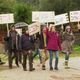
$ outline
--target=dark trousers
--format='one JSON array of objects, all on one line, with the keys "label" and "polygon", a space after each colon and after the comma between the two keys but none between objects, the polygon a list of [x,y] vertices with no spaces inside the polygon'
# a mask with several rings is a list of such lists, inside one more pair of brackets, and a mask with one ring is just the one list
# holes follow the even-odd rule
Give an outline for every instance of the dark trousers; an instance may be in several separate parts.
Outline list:
[{"label": "dark trousers", "polygon": [[18,61],[18,55],[17,50],[9,50],[8,56],[9,68],[12,68],[13,59],[15,59],[15,63],[19,68]]},{"label": "dark trousers", "polygon": [[23,51],[23,69],[25,70],[26,69],[27,59],[28,57],[29,63],[29,70],[32,70],[33,69],[33,65],[32,61],[33,63],[32,55],[33,55],[32,51]]},{"label": "dark trousers", "polygon": [[22,62],[22,51],[18,51],[18,60],[21,64]]}]

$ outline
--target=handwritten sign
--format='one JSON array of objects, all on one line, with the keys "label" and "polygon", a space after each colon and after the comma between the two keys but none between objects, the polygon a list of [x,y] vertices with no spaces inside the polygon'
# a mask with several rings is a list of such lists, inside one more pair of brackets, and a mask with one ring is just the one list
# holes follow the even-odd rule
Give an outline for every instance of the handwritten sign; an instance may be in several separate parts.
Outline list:
[{"label": "handwritten sign", "polygon": [[28,26],[29,34],[30,35],[37,34],[35,33],[40,32],[40,23],[38,22],[34,23],[33,23]]},{"label": "handwritten sign", "polygon": [[70,14],[70,22],[79,22],[80,20],[80,11],[71,11]]},{"label": "handwritten sign", "polygon": [[14,23],[14,15],[12,14],[0,14],[0,24],[13,23]]},{"label": "handwritten sign", "polygon": [[55,16],[55,25],[59,25],[69,23],[69,21],[68,14],[66,13],[58,15]]},{"label": "handwritten sign", "polygon": [[33,22],[38,21],[42,23],[45,22],[54,22],[54,20],[55,12],[53,11],[33,11],[32,14],[32,20]]}]

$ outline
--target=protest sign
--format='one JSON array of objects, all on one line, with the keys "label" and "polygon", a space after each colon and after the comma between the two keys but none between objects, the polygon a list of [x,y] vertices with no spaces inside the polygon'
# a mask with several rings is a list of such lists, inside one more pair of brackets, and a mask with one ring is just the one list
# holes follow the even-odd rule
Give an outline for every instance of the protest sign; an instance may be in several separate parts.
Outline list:
[{"label": "protest sign", "polygon": [[70,22],[79,22],[80,20],[80,11],[71,11],[70,14]]},{"label": "protest sign", "polygon": [[42,23],[45,22],[43,23],[48,22],[54,22],[54,20],[55,12],[53,11],[33,11],[32,14],[32,20],[33,22],[38,21],[41,23]]},{"label": "protest sign", "polygon": [[9,36],[9,25],[7,24],[12,23],[14,23],[14,16],[11,12],[10,14],[0,14],[0,24],[6,24],[7,26],[7,36]]},{"label": "protest sign", "polygon": [[40,23],[38,22],[34,23],[33,23],[28,26],[29,34],[30,35],[37,34],[35,33],[40,32]]},{"label": "protest sign", "polygon": [[55,18],[55,22],[54,20],[55,24],[56,25],[60,25],[64,24],[69,23],[68,13],[63,13],[65,14],[56,15]]},{"label": "protest sign", "polygon": [[0,14],[0,24],[3,24],[14,23],[14,18],[13,14]]}]

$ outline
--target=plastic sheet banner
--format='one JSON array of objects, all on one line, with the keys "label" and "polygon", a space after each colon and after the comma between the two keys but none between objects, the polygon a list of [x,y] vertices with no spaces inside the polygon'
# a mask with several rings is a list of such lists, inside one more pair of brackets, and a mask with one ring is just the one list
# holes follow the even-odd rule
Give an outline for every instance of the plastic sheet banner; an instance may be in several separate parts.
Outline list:
[{"label": "plastic sheet banner", "polygon": [[14,23],[14,15],[12,14],[0,14],[0,24],[3,24]]},{"label": "plastic sheet banner", "polygon": [[41,23],[42,23],[45,22],[43,23],[48,22],[54,22],[54,21],[55,12],[53,11],[33,11],[32,14],[32,20],[33,22],[37,21]]},{"label": "plastic sheet banner", "polygon": [[55,25],[60,25],[64,24],[69,23],[68,13],[63,13],[65,14],[56,15],[55,18]]},{"label": "plastic sheet banner", "polygon": [[80,20],[80,11],[71,11],[70,14],[70,22],[79,22]]}]

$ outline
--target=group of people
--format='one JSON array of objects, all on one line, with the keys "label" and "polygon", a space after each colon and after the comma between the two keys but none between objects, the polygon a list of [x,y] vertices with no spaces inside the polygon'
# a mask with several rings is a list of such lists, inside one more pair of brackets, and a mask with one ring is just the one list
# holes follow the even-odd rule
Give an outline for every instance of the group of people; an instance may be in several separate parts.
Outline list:
[{"label": "group of people", "polygon": [[[72,52],[72,46],[74,42],[75,38],[74,40],[74,36],[70,26],[69,25],[67,26],[66,27],[65,31],[61,30],[60,32],[57,32],[56,27],[55,28],[54,24],[50,24],[47,28],[46,25],[42,26],[40,32],[35,34],[31,36],[30,37],[29,32],[27,28],[24,30],[23,31],[22,35],[20,36],[15,29],[14,25],[9,32],[9,36],[6,37],[5,40],[7,42],[8,56],[9,67],[11,70],[13,66],[12,65],[13,60],[15,57],[15,62],[18,68],[19,66],[19,61],[22,64],[24,72],[25,71],[27,70],[27,57],[29,61],[29,71],[32,71],[36,69],[33,66],[34,61],[33,63],[33,61],[36,56],[39,55],[40,63],[41,65],[42,63],[42,70],[45,70],[46,69],[46,65],[45,64],[49,57],[49,61],[50,70],[53,70],[53,56],[55,53],[55,62],[54,69],[57,70],[58,70],[59,56],[59,52],[61,52],[65,53],[65,68],[69,68],[68,66],[69,56]],[[33,52],[33,51],[35,51],[34,55]],[[49,56],[48,55],[49,53]]]}]

